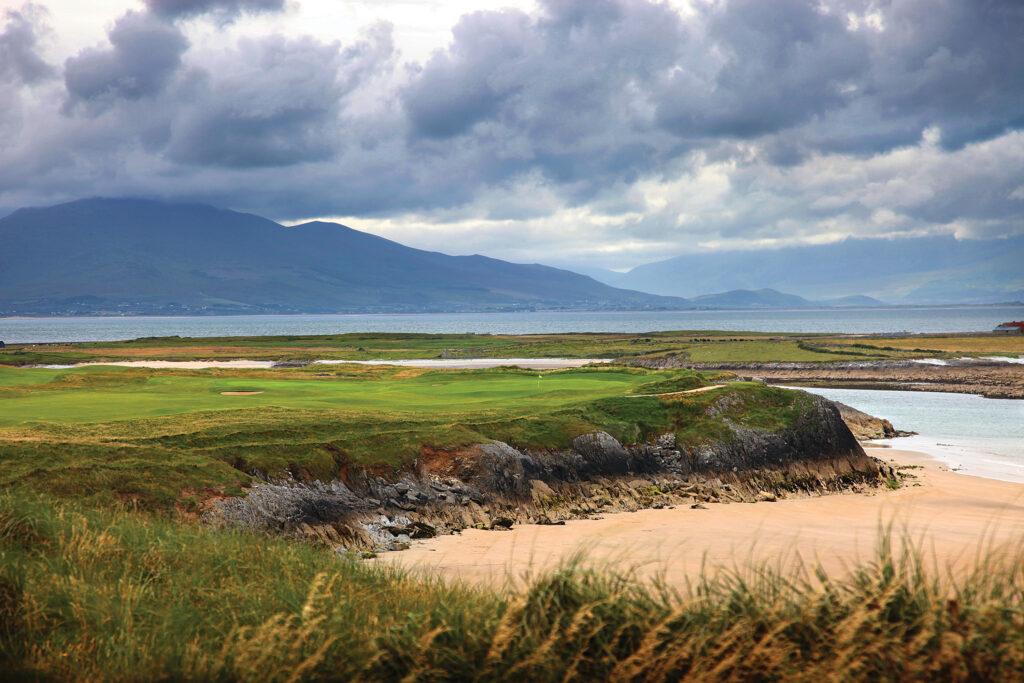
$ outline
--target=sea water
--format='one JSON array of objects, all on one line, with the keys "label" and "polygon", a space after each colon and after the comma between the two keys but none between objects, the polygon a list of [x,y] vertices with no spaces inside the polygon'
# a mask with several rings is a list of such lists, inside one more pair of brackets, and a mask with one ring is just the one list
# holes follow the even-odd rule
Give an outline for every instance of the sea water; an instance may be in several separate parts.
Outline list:
[{"label": "sea water", "polygon": [[613,332],[636,333],[672,330],[703,330],[862,334],[967,332],[990,331],[1001,322],[1024,319],[1024,306],[901,307],[881,308],[762,310],[474,313],[378,315],[307,315],[251,316],[10,318],[0,318],[0,340],[9,343],[32,343],[118,340],[157,336],[208,337],[235,336],[338,334],[352,332],[384,332],[449,334],[470,333],[489,334],[543,334],[577,332]]},{"label": "sea water", "polygon": [[991,399],[969,394],[907,391],[814,388],[802,389],[841,402],[871,415],[890,420],[896,429],[918,432],[916,436],[877,441],[893,448],[923,452],[966,474],[1024,483],[1024,401],[1012,399]]}]

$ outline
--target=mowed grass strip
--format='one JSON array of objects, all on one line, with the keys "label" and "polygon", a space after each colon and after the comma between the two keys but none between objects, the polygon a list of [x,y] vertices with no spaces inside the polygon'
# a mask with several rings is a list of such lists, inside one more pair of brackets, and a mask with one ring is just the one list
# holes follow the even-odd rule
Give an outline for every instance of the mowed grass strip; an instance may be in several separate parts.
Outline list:
[{"label": "mowed grass strip", "polygon": [[[649,372],[623,368],[602,370],[579,369],[541,372],[508,368],[499,370],[451,370],[427,372],[411,377],[312,377],[305,373],[282,374],[279,379],[266,372],[235,371],[210,373],[92,367],[70,370],[0,368],[0,427],[42,422],[83,423],[157,417],[188,413],[258,407],[330,410],[386,411],[391,413],[456,412],[477,408],[541,411],[574,402],[625,394],[634,388],[655,378]],[[263,392],[250,395],[225,395],[221,392]]]}]

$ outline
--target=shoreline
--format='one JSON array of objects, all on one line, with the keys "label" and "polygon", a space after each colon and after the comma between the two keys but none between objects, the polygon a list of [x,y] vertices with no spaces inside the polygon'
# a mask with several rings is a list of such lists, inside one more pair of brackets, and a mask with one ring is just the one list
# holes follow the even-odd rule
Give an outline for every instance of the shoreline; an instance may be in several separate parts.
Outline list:
[{"label": "shoreline", "polygon": [[899,469],[906,477],[901,489],[780,499],[776,502],[746,503],[707,503],[707,509],[671,508],[609,514],[599,519],[567,521],[564,526],[523,525],[504,532],[471,529],[457,535],[414,541],[409,550],[384,554],[374,561],[482,586],[522,586],[528,576],[551,570],[578,557],[588,566],[601,566],[645,580],[659,580],[682,591],[707,568],[746,569],[762,565],[785,572],[801,566],[808,573],[818,564],[831,576],[840,576],[860,562],[875,560],[880,529],[890,528],[895,553],[905,539],[917,545],[938,569],[955,573],[972,570],[986,549],[1015,551],[1024,537],[1024,485],[957,473],[927,453],[875,447],[866,452]]}]

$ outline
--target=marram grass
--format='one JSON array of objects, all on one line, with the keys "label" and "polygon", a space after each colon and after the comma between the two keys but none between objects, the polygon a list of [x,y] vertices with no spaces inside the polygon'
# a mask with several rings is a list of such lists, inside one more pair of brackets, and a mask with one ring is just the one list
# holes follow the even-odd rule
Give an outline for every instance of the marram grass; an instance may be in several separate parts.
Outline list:
[{"label": "marram grass", "polygon": [[0,668],[6,679],[73,680],[350,680],[467,681],[874,680],[1024,681],[1024,588],[1022,556],[990,555],[973,574],[951,577],[933,569],[911,545],[882,544],[878,557],[839,579],[812,571],[783,575],[766,567],[707,573],[683,593],[574,563],[533,581],[525,591],[495,592],[471,589],[366,566],[321,547],[172,521],[126,510],[101,512],[39,496],[0,494]]}]

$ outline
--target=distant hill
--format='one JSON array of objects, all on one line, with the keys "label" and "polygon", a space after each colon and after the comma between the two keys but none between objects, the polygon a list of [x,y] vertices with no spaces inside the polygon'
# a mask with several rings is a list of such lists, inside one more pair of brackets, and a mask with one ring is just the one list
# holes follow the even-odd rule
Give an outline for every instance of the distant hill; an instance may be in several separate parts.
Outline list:
[{"label": "distant hill", "polygon": [[698,307],[707,308],[796,308],[812,306],[812,302],[799,296],[781,293],[775,290],[767,288],[755,291],[749,290],[733,290],[725,293],[704,295],[693,298],[692,302]]},{"label": "distant hill", "polygon": [[893,304],[990,303],[1018,299],[1024,286],[1024,236],[993,240],[958,240],[950,236],[896,239],[849,239],[832,244],[782,248],[773,250],[733,251],[683,255],[637,267],[626,273],[588,269],[587,274],[609,285],[668,295],[695,297],[710,291],[777,289],[814,300],[832,300],[832,305],[876,305],[867,303],[838,304],[833,300],[866,295]]},{"label": "distant hill", "polygon": [[885,306],[885,302],[866,296],[850,296],[831,300],[813,301],[797,295],[783,293],[769,288],[757,290],[733,290],[725,293],[704,295],[692,298],[691,302],[698,308],[798,308],[821,307],[866,307]]},{"label": "distant hill", "polygon": [[0,220],[0,315],[402,312],[564,309],[679,309],[693,307],[686,299],[618,289],[579,274],[542,265],[515,264],[481,256],[454,256],[412,248],[338,224],[317,222],[288,227],[258,216],[201,205],[126,199],[88,199],[45,208],[22,209]]}]

